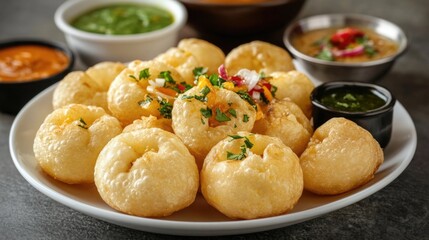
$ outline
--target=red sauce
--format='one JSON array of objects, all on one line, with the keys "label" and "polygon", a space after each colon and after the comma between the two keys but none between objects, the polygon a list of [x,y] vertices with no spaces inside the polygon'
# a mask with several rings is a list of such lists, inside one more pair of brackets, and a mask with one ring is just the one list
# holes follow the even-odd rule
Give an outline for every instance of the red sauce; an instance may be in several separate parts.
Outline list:
[{"label": "red sauce", "polygon": [[16,46],[0,49],[0,81],[5,82],[34,80],[48,77],[60,72],[66,68],[69,62],[69,59],[62,51],[45,46],[33,45],[19,45],[21,46]]}]

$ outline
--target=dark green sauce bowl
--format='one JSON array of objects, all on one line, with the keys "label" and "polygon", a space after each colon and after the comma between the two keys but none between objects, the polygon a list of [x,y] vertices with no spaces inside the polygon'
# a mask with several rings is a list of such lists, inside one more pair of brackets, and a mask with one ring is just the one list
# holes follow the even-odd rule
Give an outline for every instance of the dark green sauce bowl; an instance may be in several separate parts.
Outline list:
[{"label": "dark green sauce bowl", "polygon": [[[393,113],[394,107],[396,100],[389,90],[381,86],[375,84],[359,82],[337,82],[327,82],[316,87],[313,91],[310,96],[313,108],[313,125],[316,129],[330,119],[336,117],[343,117],[356,123],[371,133],[383,149],[388,145],[391,137]],[[341,93],[350,92],[347,98],[358,99],[364,101],[372,98],[364,97],[371,95],[384,101],[382,105],[370,110],[361,110],[355,111],[350,102],[346,102],[339,101],[337,105],[342,107],[335,108],[333,104],[324,104],[322,99],[326,97],[327,93],[331,95],[337,91]],[[350,106],[349,110],[344,109],[344,106]],[[367,94],[358,95],[354,93],[369,93]]]}]

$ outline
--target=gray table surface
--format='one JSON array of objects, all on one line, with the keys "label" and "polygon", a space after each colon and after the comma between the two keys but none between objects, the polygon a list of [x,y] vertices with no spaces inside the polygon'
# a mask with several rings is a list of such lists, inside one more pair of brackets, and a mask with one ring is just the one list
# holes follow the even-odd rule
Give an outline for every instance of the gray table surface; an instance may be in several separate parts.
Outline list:
[{"label": "gray table surface", "polygon": [[[306,16],[323,13],[344,12],[362,13],[380,17],[395,22],[404,29],[409,39],[410,45],[406,54],[396,63],[391,72],[378,83],[389,88],[411,115],[418,132],[418,144],[413,160],[405,171],[389,185],[378,192],[359,202],[315,219],[291,226],[269,231],[245,235],[213,238],[260,239],[429,239],[429,207],[428,186],[429,166],[427,157],[429,153],[429,126],[429,102],[426,97],[429,91],[429,9],[427,0],[406,1],[402,0],[363,0],[359,1],[347,0],[308,0],[300,16]],[[15,116],[0,113],[0,239],[135,239],[172,239],[176,237],[137,231],[118,226],[90,217],[60,204],[39,192],[23,179],[15,167],[10,156],[8,139],[10,128]],[[54,11],[63,2],[59,0],[0,0],[0,40],[18,37],[38,37],[63,42],[64,38],[53,22]],[[182,37],[194,36],[205,37],[188,27],[182,31]],[[232,44],[236,44],[234,39],[225,40],[212,36],[214,41],[229,42],[231,45],[224,45],[224,50],[228,51]],[[273,42],[281,44],[281,38],[274,35],[269,37]],[[81,68],[80,63],[75,68]]]}]

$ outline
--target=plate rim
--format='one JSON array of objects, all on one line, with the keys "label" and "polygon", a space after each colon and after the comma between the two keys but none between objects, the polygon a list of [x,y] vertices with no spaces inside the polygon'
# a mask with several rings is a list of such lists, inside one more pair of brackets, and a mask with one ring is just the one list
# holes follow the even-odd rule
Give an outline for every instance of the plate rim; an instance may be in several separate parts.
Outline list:
[{"label": "plate rim", "polygon": [[398,177],[406,168],[413,158],[417,144],[417,135],[415,125],[411,117],[403,105],[398,100],[395,107],[395,111],[402,111],[407,119],[412,124],[408,127],[412,129],[410,137],[406,142],[407,150],[406,154],[397,167],[390,173],[367,188],[329,203],[309,209],[305,210],[272,217],[248,220],[238,220],[214,222],[206,222],[184,221],[164,219],[147,218],[129,215],[122,213],[114,212],[81,202],[66,196],[58,192],[34,178],[21,166],[20,162],[26,162],[15,152],[16,146],[17,130],[22,122],[22,117],[30,111],[30,108],[47,95],[52,94],[57,84],[55,84],[40,93],[26,104],[13,121],[9,136],[9,148],[11,156],[15,166],[26,181],[40,192],[57,202],[62,204],[84,214],[118,225],[139,230],[164,234],[170,234],[186,236],[214,236],[258,232],[264,230],[269,230],[295,224],[315,218],[340,209],[358,202],[382,189]]}]

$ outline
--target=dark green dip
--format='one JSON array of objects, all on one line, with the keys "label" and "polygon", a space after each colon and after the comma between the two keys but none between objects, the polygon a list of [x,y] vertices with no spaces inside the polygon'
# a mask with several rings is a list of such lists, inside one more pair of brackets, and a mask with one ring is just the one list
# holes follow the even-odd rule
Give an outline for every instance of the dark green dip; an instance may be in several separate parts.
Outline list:
[{"label": "dark green dip", "polygon": [[83,14],[72,21],[71,25],[81,30],[93,33],[112,35],[124,35],[151,32],[163,28],[173,23],[173,17],[171,13],[163,9],[154,6],[133,4],[120,4],[118,5],[112,5],[92,10]]},{"label": "dark green dip", "polygon": [[323,105],[329,108],[336,110],[351,112],[367,112],[381,107],[385,105],[386,101],[369,88],[333,88],[335,89],[330,89],[323,93],[320,100]]}]

